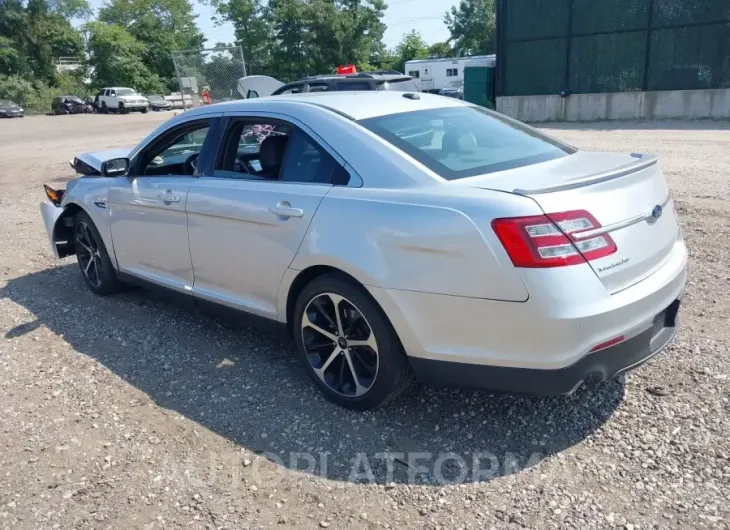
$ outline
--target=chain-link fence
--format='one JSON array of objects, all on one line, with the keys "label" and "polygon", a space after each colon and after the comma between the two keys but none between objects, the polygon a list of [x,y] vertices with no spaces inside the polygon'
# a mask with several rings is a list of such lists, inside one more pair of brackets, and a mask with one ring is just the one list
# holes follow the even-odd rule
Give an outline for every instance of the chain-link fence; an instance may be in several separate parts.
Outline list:
[{"label": "chain-link fence", "polygon": [[498,95],[536,95],[566,93],[592,93],[638,91],[730,88],[730,0],[498,0]]},{"label": "chain-link fence", "polygon": [[237,46],[206,49],[177,51],[173,52],[173,57],[180,93],[182,107],[186,109],[240,98],[237,89],[237,83],[240,78],[246,76],[246,68],[242,48]]}]

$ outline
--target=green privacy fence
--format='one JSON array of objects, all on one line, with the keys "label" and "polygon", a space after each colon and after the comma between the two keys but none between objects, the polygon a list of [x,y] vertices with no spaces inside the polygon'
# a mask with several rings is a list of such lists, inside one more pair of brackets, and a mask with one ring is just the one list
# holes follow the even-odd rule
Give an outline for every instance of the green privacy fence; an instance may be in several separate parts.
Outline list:
[{"label": "green privacy fence", "polygon": [[497,87],[499,95],[535,95],[567,93],[592,93],[655,90],[673,90],[730,88],[730,0],[498,0],[498,74]]}]

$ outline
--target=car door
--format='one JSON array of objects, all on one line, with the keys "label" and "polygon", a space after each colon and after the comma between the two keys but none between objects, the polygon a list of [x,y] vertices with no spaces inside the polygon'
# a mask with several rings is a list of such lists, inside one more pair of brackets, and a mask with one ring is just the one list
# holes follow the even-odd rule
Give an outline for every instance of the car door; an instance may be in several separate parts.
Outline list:
[{"label": "car door", "polygon": [[[341,159],[303,124],[260,115],[235,115],[230,117],[211,176],[200,177],[190,189],[187,206],[191,257],[195,274],[193,293],[195,297],[270,318],[276,318],[279,288],[283,275],[293,260],[321,201],[344,171]],[[272,162],[272,146],[281,159],[279,164]]]},{"label": "car door", "polygon": [[218,117],[214,116],[190,121],[167,130],[151,141],[132,158],[127,176],[117,177],[108,194],[108,205],[110,212],[112,237],[119,270],[151,282],[189,294],[193,284],[193,274],[189,248],[185,207],[188,191],[196,177],[198,161],[202,162],[210,141],[210,131],[215,125]]},{"label": "car door", "polygon": [[118,101],[117,97],[116,90],[112,89],[107,90],[106,104],[107,102],[107,107],[111,109],[117,109],[118,105]]}]

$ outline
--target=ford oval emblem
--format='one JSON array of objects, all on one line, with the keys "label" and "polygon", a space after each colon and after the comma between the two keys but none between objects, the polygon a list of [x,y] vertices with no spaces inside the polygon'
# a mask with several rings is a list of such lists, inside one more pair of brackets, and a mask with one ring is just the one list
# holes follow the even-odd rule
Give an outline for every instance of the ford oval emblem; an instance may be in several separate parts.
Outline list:
[{"label": "ford oval emblem", "polygon": [[657,205],[652,209],[651,214],[651,220],[654,221],[660,218],[663,212],[662,206],[661,205]]}]

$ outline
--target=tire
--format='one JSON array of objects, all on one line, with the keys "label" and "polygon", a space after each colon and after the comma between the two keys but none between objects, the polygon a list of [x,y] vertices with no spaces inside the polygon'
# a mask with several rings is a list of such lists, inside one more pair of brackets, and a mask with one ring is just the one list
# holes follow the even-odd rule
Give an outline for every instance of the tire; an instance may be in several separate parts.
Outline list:
[{"label": "tire", "polygon": [[118,110],[119,114],[125,114],[128,112],[123,103],[119,103]]},{"label": "tire", "polygon": [[[364,289],[352,280],[336,274],[326,274],[315,279],[303,288],[296,301],[293,320],[293,333],[297,354],[305,370],[315,384],[328,399],[343,407],[356,410],[367,410],[377,408],[402,395],[413,382],[413,376],[405,352],[395,331],[383,311]],[[334,313],[335,299],[339,308],[340,319]],[[338,322],[344,332],[340,336]]]},{"label": "tire", "polygon": [[109,112],[109,110],[105,102],[102,102],[101,107],[101,113],[104,114],[108,114]]},{"label": "tire", "polygon": [[[119,292],[123,286],[118,279],[102,238],[89,215],[82,210],[74,217],[73,235],[77,259],[84,281],[92,292],[100,296],[108,296]],[[88,260],[92,253],[93,264]]]},{"label": "tire", "polygon": [[148,107],[144,107],[141,112],[144,114],[148,113]]}]

